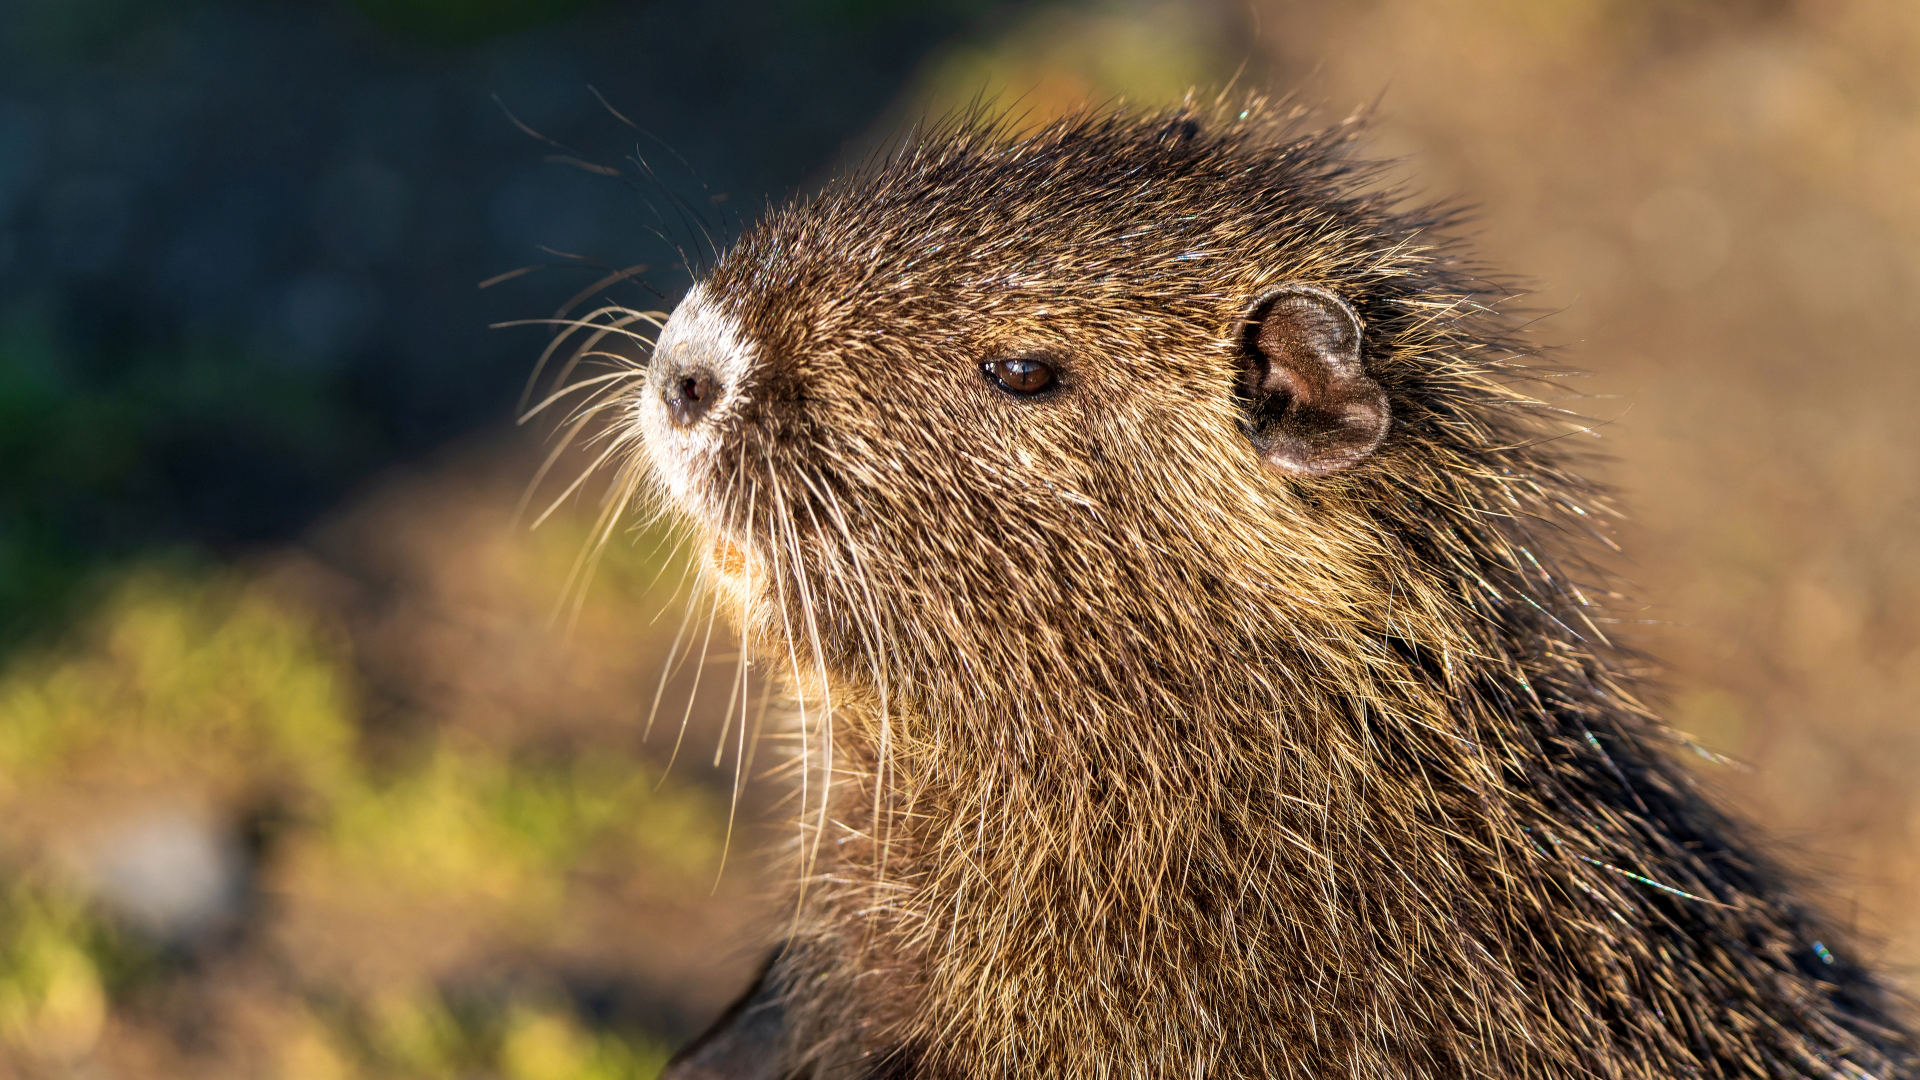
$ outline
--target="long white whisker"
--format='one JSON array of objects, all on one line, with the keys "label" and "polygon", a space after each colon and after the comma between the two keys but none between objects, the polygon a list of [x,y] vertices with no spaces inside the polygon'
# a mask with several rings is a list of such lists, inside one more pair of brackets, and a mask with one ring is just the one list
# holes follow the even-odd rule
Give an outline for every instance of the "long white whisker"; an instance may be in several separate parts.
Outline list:
[{"label": "long white whisker", "polygon": [[[805,506],[816,535],[825,539],[825,533],[813,508],[813,502],[818,501],[828,508],[828,515],[840,533],[850,562],[854,557],[855,543],[843,520],[835,518],[833,511],[837,504],[828,505],[823,490],[826,486],[823,479],[817,484],[815,478],[802,469],[800,478],[814,496]],[[886,740],[886,692],[885,681],[875,660],[881,647],[875,635],[879,628],[877,620],[872,625],[856,619],[855,624],[875,678],[876,689],[882,696],[883,745]],[[845,596],[845,606],[850,614],[859,612],[862,604],[847,576],[847,569],[839,558],[822,558],[821,562],[827,569],[830,584],[836,586]],[[880,783],[885,770],[877,766],[874,778],[874,824],[877,829],[881,811]]]},{"label": "long white whisker", "polygon": [[[543,325],[564,327],[542,351],[516,405],[516,409],[524,408],[552,356],[579,330],[595,331],[580,348],[591,349],[608,334],[619,334],[651,350],[654,343],[651,338],[625,328],[635,322],[649,322],[657,328],[662,325],[651,313],[639,312],[619,306],[606,306],[578,319],[561,318],[518,320],[490,324],[491,330],[530,325]],[[606,322],[596,321],[603,315],[618,315],[622,317]],[[556,377],[556,381],[564,381],[570,365]]]},{"label": "long white whisker", "polygon": [[696,607],[690,600],[663,665],[661,676],[643,730],[643,741],[648,738],[656,719],[659,706],[666,686],[675,670],[675,661],[687,629],[695,615]]},{"label": "long white whisker", "polygon": [[746,761],[738,767],[747,778],[753,778],[752,766],[757,757],[757,750],[764,731],[767,716],[770,711],[775,694],[775,687],[768,681],[763,686],[751,733],[746,744]]},{"label": "long white whisker", "polygon": [[[717,606],[709,603],[707,625],[700,649],[699,658],[694,665],[693,683],[690,688],[685,709],[666,768],[668,772],[677,760],[698,694],[707,661],[715,624],[718,614]],[[664,784],[666,778],[664,772],[660,782]],[[730,714],[731,701],[728,708]]]},{"label": "long white whisker", "polygon": [[[635,322],[646,322],[658,328],[663,324],[652,317],[655,313],[639,312],[616,305],[609,305],[583,316],[575,318],[542,318],[511,320],[487,324],[489,329],[501,329],[532,325],[556,326],[570,328],[574,330],[606,330],[638,340],[646,341],[643,334],[623,328]],[[623,318],[609,322],[594,321],[602,314],[622,314]]]},{"label": "long white whisker", "polygon": [[[591,578],[607,540],[618,524],[623,506],[623,500],[605,500],[590,532],[588,541],[574,560],[549,618],[550,625],[558,622],[561,611],[566,609],[569,598],[575,595],[576,583],[580,591],[563,636],[570,637],[574,622],[584,601],[586,584]],[[551,516],[562,502],[596,472],[612,452],[612,447],[591,463],[557,500],[529,527],[536,528]],[[616,490],[631,491],[638,479],[634,463],[629,462],[616,476],[612,486]]]},{"label": "long white whisker", "polygon": [[843,538],[853,573],[859,584],[868,622],[863,638],[868,644],[869,669],[880,698],[879,718],[879,736],[874,779],[874,827],[880,834],[879,880],[884,880],[889,859],[893,817],[889,800],[883,817],[882,795],[891,774],[891,686],[882,663],[882,646],[885,624],[881,619],[863,554],[852,536],[845,512],[832,488],[823,481],[820,486],[829,515]]},{"label": "long white whisker", "polygon": [[[708,605],[708,620],[698,659],[694,666],[693,682],[689,692],[683,716],[667,766],[670,771],[680,751],[698,695],[708,658],[715,625],[719,615],[718,606],[710,601]],[[738,470],[729,478],[728,486],[722,500],[723,505],[731,505],[739,476]],[[730,699],[724,715],[730,717],[733,703]]]},{"label": "long white whisker", "polygon": [[666,612],[671,610],[685,588],[689,576],[693,571],[692,565],[682,559],[680,555],[692,538],[688,530],[676,527],[673,532],[673,547],[661,564],[645,591],[651,593],[670,567],[679,566],[680,576],[666,598],[648,621],[648,626],[657,625]]},{"label": "long white whisker", "polygon": [[[657,718],[658,711],[666,686],[677,669],[675,663],[687,630],[695,616],[698,608],[698,594],[687,595],[685,613],[676,633],[643,729],[643,741],[648,738]],[[685,587],[689,575],[695,571],[693,563],[681,563],[681,577],[667,603],[654,618],[655,623]],[[676,542],[669,564],[662,564],[661,574],[672,561],[678,561],[678,554],[688,538],[683,534]],[[676,740],[675,755],[678,750],[678,740]],[[657,584],[659,577],[658,572],[654,580]],[[709,638],[711,631],[711,622],[709,628]]]},{"label": "long white whisker", "polygon": [[644,474],[644,465],[639,461],[631,458],[623,464],[603,501],[601,513],[595,527],[597,535],[591,539],[590,554],[583,568],[576,564],[579,575],[574,600],[564,634],[570,639],[584,607],[592,579],[613,535],[633,501]]},{"label": "long white whisker", "polygon": [[581,417],[568,428],[537,470],[523,492],[512,519],[516,527],[545,477],[591,417]]},{"label": "long white whisker", "polygon": [[[613,271],[573,295],[555,311],[555,317],[560,318],[568,317],[570,312],[592,294],[606,287],[631,278],[647,269],[647,264],[637,264],[623,269]],[[645,315],[657,315],[663,319],[667,316],[665,312],[639,313]]]},{"label": "long white whisker", "polygon": [[[796,573],[796,590],[799,594],[822,697],[821,708],[822,776],[819,817],[808,862],[809,866],[817,862],[819,848],[828,830],[831,790],[834,772],[833,751],[833,719],[832,692],[824,657],[823,644],[817,620],[817,604],[813,596],[810,581],[804,573]],[[804,562],[804,556],[790,512],[783,512],[781,519],[787,545],[791,547],[796,568]]]},{"label": "long white whisker", "polygon": [[[724,871],[737,818],[747,753],[746,741],[748,721],[750,661],[748,652],[749,646],[745,612],[740,622],[740,652],[733,693],[728,705],[727,718],[731,721],[734,702],[737,697],[741,709],[737,734],[735,766],[719,868],[716,872],[714,891],[718,890],[721,875]],[[758,486],[750,482],[747,497],[747,520],[751,521]],[[716,746],[715,767],[720,764],[724,751],[726,731],[724,725]],[[754,563],[748,561],[748,571],[753,573]],[[729,526],[738,532],[738,525],[730,521]]]},{"label": "long white whisker", "polygon": [[[583,389],[611,381],[645,378],[646,369],[634,368],[569,383],[553,393],[520,415],[515,423],[525,423],[553,404]],[[597,353],[592,355],[617,359],[627,359],[613,354]]]},{"label": "long white whisker", "polygon": [[[798,732],[801,746],[800,789],[800,803],[801,807],[799,840],[803,850],[799,890],[796,899],[795,920],[799,918],[809,884],[810,858],[804,852],[806,845],[804,809],[809,803],[810,761],[811,757],[808,708],[786,595],[784,544],[770,542],[765,545],[771,558],[783,636],[793,680],[798,717]],[[773,470],[771,456],[767,455],[768,479],[773,488],[770,509],[776,518],[783,519],[785,497],[777,473]]]},{"label": "long white whisker", "polygon": [[[739,628],[741,632],[740,648],[736,660],[736,670],[728,703],[723,713],[723,725],[717,738],[713,764],[716,769],[722,763],[727,737],[731,723],[733,709],[736,704],[747,659],[747,645],[744,617]],[[738,500],[729,499],[724,522],[724,532],[729,535],[737,535],[739,531],[738,522]]]},{"label": "long white whisker", "polygon": [[618,443],[609,446],[572,481],[563,492],[550,503],[549,507],[536,518],[529,528],[537,528],[549,518],[575,492],[596,472],[598,468],[617,452],[619,448]]}]

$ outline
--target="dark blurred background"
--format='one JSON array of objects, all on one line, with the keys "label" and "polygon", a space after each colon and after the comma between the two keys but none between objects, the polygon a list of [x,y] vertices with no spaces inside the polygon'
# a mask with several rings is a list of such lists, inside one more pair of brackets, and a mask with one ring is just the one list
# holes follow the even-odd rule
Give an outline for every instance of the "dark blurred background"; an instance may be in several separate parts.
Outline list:
[{"label": "dark blurred background", "polygon": [[[534,531],[517,512],[552,426],[514,427],[515,403],[551,328],[488,325],[550,316],[570,301],[669,309],[711,244],[912,124],[985,95],[1030,125],[1089,101],[1165,102],[1226,86],[1295,94],[1335,117],[1379,99],[1375,147],[1416,191],[1476,203],[1488,261],[1534,281],[1535,338],[1592,375],[1568,385],[1631,512],[1621,567],[1642,600],[1619,631],[1666,662],[1667,714],[1727,759],[1700,772],[1758,821],[1900,973],[1920,962],[1920,556],[1910,538],[1920,523],[1920,369],[1920,10],[1906,0],[1236,0],[625,2],[618,0],[0,0],[0,1077],[646,1077],[748,977],[766,911],[754,854],[776,838],[779,740],[741,740],[724,631],[690,660],[675,629],[707,625],[675,549],[654,532],[619,533],[584,592],[569,586],[600,509],[591,483]],[[570,452],[533,503],[543,509],[589,461]]]},{"label": "dark blurred background", "polygon": [[[717,232],[790,192],[875,116],[930,48],[998,13],[987,0],[918,4],[815,0],[780,3],[625,4],[562,0],[375,0],[258,5],[199,0],[6,0],[0,23],[0,341],[8,360],[0,395],[8,468],[0,540],[0,591],[14,632],[90,562],[172,543],[223,554],[289,539],[371,473],[502,421],[528,371],[539,334],[489,332],[490,321],[545,313],[608,267],[652,264],[647,283],[668,296],[684,288],[685,202]],[[481,279],[541,262],[576,266],[483,294]],[[624,171],[625,182],[553,160],[571,154]],[[662,301],[630,287],[624,299]]]}]

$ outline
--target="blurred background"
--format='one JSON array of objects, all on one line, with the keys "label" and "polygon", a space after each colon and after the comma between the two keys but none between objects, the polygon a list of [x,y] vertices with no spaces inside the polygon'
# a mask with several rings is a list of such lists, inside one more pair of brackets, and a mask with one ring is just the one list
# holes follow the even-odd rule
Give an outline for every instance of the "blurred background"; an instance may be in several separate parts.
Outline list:
[{"label": "blurred background", "polygon": [[528,528],[589,459],[565,455],[531,514],[515,515],[553,429],[510,422],[549,327],[488,325],[548,316],[570,301],[670,308],[707,245],[927,116],[988,96],[1032,124],[1087,101],[1161,102],[1227,85],[1295,94],[1335,117],[1379,101],[1373,145],[1417,191],[1474,204],[1487,261],[1527,281],[1536,340],[1590,375],[1568,386],[1630,511],[1621,566],[1642,599],[1621,632],[1664,662],[1669,716],[1728,762],[1699,761],[1700,774],[1757,820],[1903,978],[1920,960],[1920,390],[1920,10],[1908,0],[1186,0],[1037,4],[995,0],[661,0],[0,0],[0,1077],[646,1078],[746,980],[768,910],[755,873],[782,791],[762,774],[779,757],[724,727],[734,655],[717,642],[704,664],[669,651],[689,605],[674,551],[653,533],[616,535],[583,594],[569,585],[598,515],[592,485]]}]

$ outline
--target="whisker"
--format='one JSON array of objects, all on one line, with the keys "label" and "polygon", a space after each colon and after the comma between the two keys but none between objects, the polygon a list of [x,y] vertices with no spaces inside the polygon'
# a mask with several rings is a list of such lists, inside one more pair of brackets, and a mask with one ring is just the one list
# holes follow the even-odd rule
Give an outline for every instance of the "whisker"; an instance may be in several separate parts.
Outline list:
[{"label": "whisker", "polygon": [[578,292],[571,297],[556,310],[556,317],[564,317],[591,294],[604,288],[632,278],[649,269],[648,264],[636,264],[629,267],[612,271]]},{"label": "whisker", "polygon": [[775,695],[775,687],[768,681],[763,686],[751,733],[746,746],[746,761],[738,767],[749,778],[753,778],[752,765],[757,756],[757,750],[765,729],[766,720],[771,708]]},{"label": "whisker", "polygon": [[[707,624],[700,651],[700,658],[694,665],[693,683],[689,692],[683,716],[667,766],[670,771],[680,751],[698,695],[707,661],[715,626],[719,613],[717,605],[709,602]],[[738,471],[729,479],[727,492],[723,497],[723,504],[731,505],[738,476]],[[729,700],[725,715],[730,717],[733,703]],[[663,774],[662,783],[666,780]]]},{"label": "whisker", "polygon": [[[800,470],[799,477],[814,496],[805,506],[816,534],[824,539],[825,533],[813,508],[813,502],[820,501],[843,538],[848,563],[856,560],[857,547],[842,516],[837,514],[837,499],[829,506],[823,492],[826,487],[823,479],[818,483],[806,470]],[[877,635],[881,625],[876,618],[871,624],[855,619],[856,629],[863,643],[877,691],[882,699],[883,747],[887,740],[886,700],[887,696],[886,681],[877,661],[881,646]],[[862,605],[847,577],[847,569],[838,558],[824,557],[819,560],[831,576],[829,580],[845,594],[846,608],[850,614],[859,611]],[[878,765],[874,777],[874,820],[877,826],[881,812],[881,782],[884,776],[884,765]],[[870,604],[872,597],[870,591],[865,598]]]},{"label": "whisker", "polygon": [[[635,314],[624,309],[603,310],[588,317],[596,317],[601,314],[621,314],[620,318],[607,322],[589,324],[595,329],[577,345],[567,361],[553,377],[553,385],[565,384],[575,369],[589,356],[608,355],[600,350],[601,343],[611,334],[625,334],[644,347],[646,353],[638,358],[615,354],[620,360],[643,370],[649,366],[652,352],[655,340],[624,329],[636,321]],[[539,366],[544,366],[557,346],[571,338],[574,330],[566,330],[559,334],[543,353]],[[523,409],[534,384],[530,382],[523,390],[518,406]]]},{"label": "whisker", "polygon": [[567,428],[552,450],[548,454],[523,492],[512,518],[513,526],[517,526],[544,478],[591,418],[582,417]]},{"label": "whisker", "polygon": [[[641,312],[619,306],[606,306],[579,318],[555,318],[512,320],[489,324],[490,330],[532,325],[561,327],[539,356],[516,404],[516,409],[523,409],[554,354],[580,330],[592,331],[580,348],[592,349],[609,334],[619,334],[651,351],[655,341],[644,334],[626,328],[637,322],[645,322],[658,329],[664,326],[659,313]],[[556,376],[556,381],[564,381],[570,366]],[[617,316],[609,321],[598,321],[602,315]]]},{"label": "whisker", "polygon": [[686,608],[681,625],[677,630],[662,669],[661,677],[654,696],[643,730],[642,741],[648,739],[657,717],[658,709],[666,687],[676,669],[675,661],[685,637],[685,633],[695,614],[696,606],[690,601]]},{"label": "whisker", "polygon": [[[532,325],[544,325],[568,327],[576,329],[611,329],[639,340],[648,340],[636,332],[620,330],[619,327],[635,322],[644,322],[658,329],[664,327],[668,313],[653,311],[641,311],[617,305],[609,305],[577,318],[538,318],[509,320],[488,324],[488,329],[496,329]],[[599,314],[620,313],[624,318],[617,324],[590,321]]]},{"label": "whisker", "polygon": [[607,448],[573,480],[561,494],[551,502],[548,508],[537,517],[530,527],[536,529],[550,517],[585,483],[591,478],[600,465],[604,464],[618,449],[617,444]]},{"label": "whisker", "polygon": [[[660,782],[664,784],[681,748],[698,695],[718,613],[717,607],[708,603],[707,626],[700,649],[700,659],[693,665],[693,683],[690,688],[682,720]],[[728,708],[730,714],[731,701]]]},{"label": "whisker", "polygon": [[[665,326],[659,317],[662,313],[637,311],[619,306],[607,306],[579,318],[542,318],[507,320],[488,324],[488,329],[503,329],[524,326],[555,326],[564,328],[543,351],[542,361],[549,359],[574,331],[587,330],[621,335],[641,344],[652,346],[653,340],[640,332],[625,328],[637,322],[643,322],[658,329]],[[597,321],[600,315],[620,315],[620,318],[608,322]],[[529,383],[537,382],[541,363],[537,362],[534,374]]]},{"label": "whisker", "polygon": [[[644,368],[618,371],[567,384],[519,416],[515,423],[525,423],[553,404],[577,392],[593,386],[611,381],[645,378],[646,372]],[[592,353],[587,355],[617,359],[627,359],[611,353]]]},{"label": "whisker", "polygon": [[[695,617],[698,606],[698,593],[687,596],[685,613],[679,627],[676,631],[672,648],[648,713],[648,717],[643,730],[643,740],[649,737],[657,718],[658,711],[666,686],[677,669],[674,662],[689,626]],[[667,604],[655,617],[655,622],[680,594],[685,587],[689,575],[698,569],[690,562],[682,564],[682,576]],[[675,546],[674,556],[676,556],[688,537],[682,536]],[[673,753],[676,757],[680,746],[678,736]],[[707,635],[710,641],[712,624],[710,620]],[[699,675],[696,671],[695,693],[697,689]],[[687,706],[690,715],[692,704],[691,697]],[[680,734],[684,736],[684,718]],[[729,490],[733,487],[730,479]]]},{"label": "whisker", "polygon": [[541,269],[539,265],[524,266],[495,275],[479,282],[476,287],[483,290]]},{"label": "whisker", "polygon": [[[741,710],[737,734],[735,765],[729,802],[727,823],[723,839],[723,846],[714,884],[714,892],[718,890],[721,875],[725,868],[735,827],[746,766],[750,663],[746,620],[743,613],[740,623],[740,650],[735,681],[726,714],[730,723],[735,697],[739,702]],[[715,767],[719,767],[724,751],[726,730],[724,725],[716,746]],[[747,519],[751,521],[757,485],[749,484],[747,499]],[[730,519],[729,526],[737,531],[737,523]],[[754,564],[748,563],[750,573]]]},{"label": "whisker", "polygon": [[[798,713],[798,733],[800,744],[800,804],[804,809],[809,803],[810,762],[811,757],[808,708],[786,595],[784,544],[768,543],[766,547],[771,558],[782,630],[795,690],[795,702]],[[806,853],[806,830],[803,811],[797,823],[800,829],[799,842],[803,850],[800,880],[794,917],[797,921],[804,908],[805,895],[808,887],[811,861]],[[777,473],[773,471],[771,457],[767,454],[768,478],[773,487],[770,511],[776,518],[784,518],[784,495]]]},{"label": "whisker", "polygon": [[[717,769],[722,763],[733,712],[744,677],[748,646],[744,613],[740,623],[740,646],[736,659],[737,666],[727,706],[723,713],[723,724],[716,742],[713,766]],[[724,528],[728,534],[738,534],[739,505],[737,500],[729,500],[724,521]]]},{"label": "whisker", "polygon": [[616,476],[614,487],[622,493],[622,497],[605,501],[600,518],[605,524],[603,529],[597,524],[598,536],[590,541],[591,556],[586,562],[575,592],[575,597],[564,634],[567,639],[571,638],[587,598],[589,585],[627,506],[631,500],[631,493],[639,482],[640,475],[637,463],[629,461]]},{"label": "whisker", "polygon": [[[822,695],[820,710],[821,726],[821,762],[822,776],[819,817],[808,862],[809,866],[817,862],[819,848],[828,829],[831,789],[833,778],[833,728],[832,691],[825,662],[822,642],[817,620],[817,608],[807,576],[803,573],[796,573],[795,580]],[[781,519],[786,544],[791,548],[796,567],[802,566],[804,556],[790,511],[783,503]]]},{"label": "whisker", "polygon": [[682,574],[667,598],[648,621],[648,627],[657,625],[661,617],[670,610],[684,588],[692,567],[681,559],[681,553],[692,538],[688,531],[676,526],[671,533],[674,544],[647,587],[647,592],[652,592],[669,568],[678,565]]},{"label": "whisker", "polygon": [[832,488],[823,481],[817,489],[824,497],[829,516],[843,538],[852,572],[858,580],[869,622],[861,634],[869,646],[869,667],[880,701],[878,721],[879,736],[875,770],[873,819],[875,828],[880,834],[879,879],[884,880],[889,858],[893,819],[890,800],[883,815],[882,795],[891,773],[891,689],[889,680],[882,665],[881,652],[885,623],[881,620],[875,596],[860,547],[853,539],[844,510]]}]

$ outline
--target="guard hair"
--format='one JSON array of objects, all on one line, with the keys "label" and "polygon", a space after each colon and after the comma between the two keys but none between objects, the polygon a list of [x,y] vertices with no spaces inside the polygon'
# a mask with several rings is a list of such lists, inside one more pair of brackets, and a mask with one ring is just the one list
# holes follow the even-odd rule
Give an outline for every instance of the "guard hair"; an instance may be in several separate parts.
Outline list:
[{"label": "guard hair", "polygon": [[[1559,437],[1580,425],[1552,404],[1556,371],[1520,343],[1505,291],[1474,266],[1452,211],[1416,206],[1358,151],[1359,120],[1313,130],[1301,111],[1257,99],[1160,111],[1094,110],[1020,136],[974,115],[940,125],[817,194],[772,210],[726,251],[663,331],[648,372],[608,399],[660,498],[715,554],[707,570],[750,650],[789,683],[803,755],[790,917],[763,983],[668,1076],[1120,1079],[1880,1077],[1914,1076],[1916,1053],[1900,1003],[1743,825],[1711,805],[1676,756],[1687,748],[1642,697],[1643,662],[1606,635],[1621,596],[1601,568],[1610,509]],[[1297,422],[1299,452],[1270,449]]]}]

